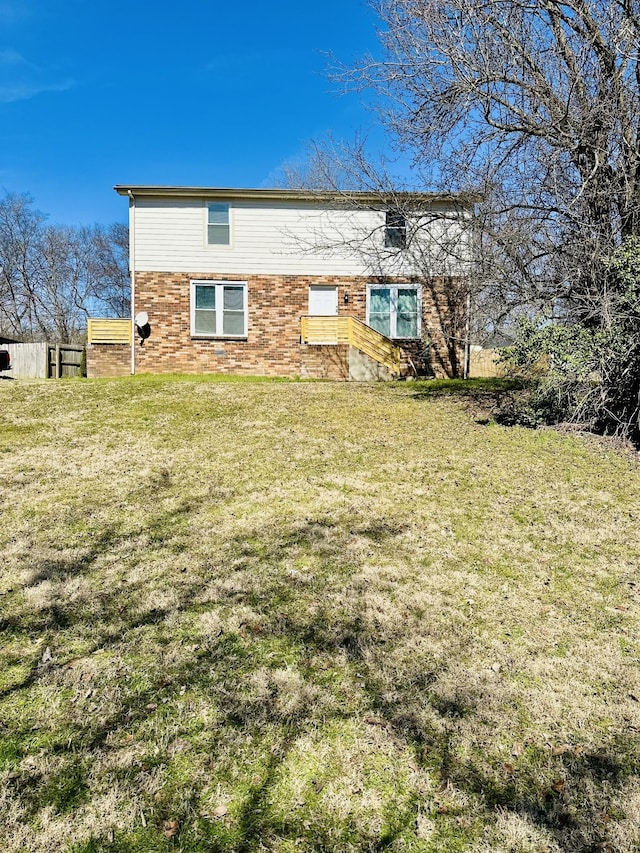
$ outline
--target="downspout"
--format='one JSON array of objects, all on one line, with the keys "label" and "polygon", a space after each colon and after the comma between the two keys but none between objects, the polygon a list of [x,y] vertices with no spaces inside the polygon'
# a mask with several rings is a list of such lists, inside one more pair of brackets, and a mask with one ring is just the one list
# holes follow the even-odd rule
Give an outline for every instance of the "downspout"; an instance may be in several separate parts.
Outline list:
[{"label": "downspout", "polygon": [[131,366],[130,371],[133,376],[136,368],[135,361],[135,342],[136,338],[135,333],[135,199],[131,190],[127,190],[130,202],[129,220],[130,236],[130,281],[131,325]]}]

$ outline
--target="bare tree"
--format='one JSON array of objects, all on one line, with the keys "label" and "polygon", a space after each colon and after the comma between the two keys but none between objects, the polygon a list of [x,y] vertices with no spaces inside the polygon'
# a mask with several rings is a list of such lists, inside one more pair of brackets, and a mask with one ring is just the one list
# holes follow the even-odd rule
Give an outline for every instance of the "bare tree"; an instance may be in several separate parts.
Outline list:
[{"label": "bare tree", "polygon": [[127,225],[120,223],[114,223],[108,227],[96,226],[88,232],[86,236],[91,247],[92,289],[91,294],[102,310],[115,317],[128,317],[130,310],[129,240],[129,230]]},{"label": "bare tree", "polygon": [[[272,186],[295,189],[343,191],[371,189],[372,181],[367,177],[371,169],[369,160],[364,154],[364,141],[357,138],[353,143],[345,144],[337,141],[329,134],[322,141],[314,140],[307,143],[302,154],[283,163],[272,176]],[[374,184],[380,184],[380,175],[376,174],[373,179]]]},{"label": "bare tree", "polygon": [[[468,193],[445,193],[421,191],[399,179],[393,172],[384,156],[373,158],[368,152],[364,138],[343,144],[328,136],[322,141],[308,143],[305,156],[283,166],[275,182],[288,188],[305,190],[332,195],[332,208],[319,214],[304,240],[298,235],[288,235],[295,245],[295,251],[330,255],[337,250],[358,257],[371,280],[379,284],[410,278],[421,283],[424,292],[428,292],[432,326],[423,330],[425,339],[412,355],[421,362],[430,348],[431,366],[453,376],[462,375],[467,337],[468,300],[475,272],[473,260],[474,220],[471,211],[476,198]],[[343,208],[342,216],[336,216],[336,208]]]},{"label": "bare tree", "polygon": [[626,236],[637,234],[640,226],[640,149],[639,144],[640,86],[640,3],[631,0],[387,0],[377,6],[384,25],[381,36],[384,52],[382,59],[367,57],[355,68],[341,71],[350,85],[375,88],[381,96],[382,116],[401,144],[412,150],[417,165],[442,189],[478,189],[485,199],[478,212],[482,226],[484,278],[508,304],[526,301],[553,313],[560,299],[581,319],[598,323],[606,316],[606,259]]},{"label": "bare tree", "polygon": [[36,299],[35,295],[38,267],[37,246],[44,216],[31,208],[32,200],[28,195],[7,194],[0,201],[0,330],[8,335],[21,338],[37,326]]},{"label": "bare tree", "polygon": [[115,224],[107,228],[99,225],[79,228],[46,225],[44,215],[33,208],[32,199],[27,195],[6,194],[0,201],[0,332],[24,340],[47,338],[67,342],[80,339],[86,327],[87,315],[104,313],[126,316],[128,309],[129,287],[128,262],[128,234],[126,226]]}]

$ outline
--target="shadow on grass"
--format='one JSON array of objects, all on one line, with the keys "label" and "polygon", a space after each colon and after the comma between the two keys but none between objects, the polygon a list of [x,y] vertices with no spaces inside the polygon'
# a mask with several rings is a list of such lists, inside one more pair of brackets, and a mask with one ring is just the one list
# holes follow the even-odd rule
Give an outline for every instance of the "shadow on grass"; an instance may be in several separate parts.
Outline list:
[{"label": "shadow on grass", "polygon": [[494,397],[499,399],[501,395],[524,389],[528,385],[524,380],[508,378],[477,378],[475,379],[436,379],[412,382],[410,387],[411,395],[417,399],[431,399],[441,397],[447,397],[485,401]]},{"label": "shadow on grass", "polygon": [[445,398],[459,401],[469,415],[480,425],[485,426],[493,422],[506,426],[523,426],[531,428],[544,424],[557,422],[557,418],[553,418],[551,412],[539,411],[531,403],[531,395],[535,387],[535,381],[512,378],[479,378],[464,380],[433,380],[422,383],[416,383],[416,387],[411,389],[411,395],[415,400],[426,401]]},{"label": "shadow on grass", "polygon": [[[362,556],[362,541],[393,549],[404,528],[381,519],[369,525],[322,516],[277,532],[265,527],[226,542],[215,569],[199,566],[189,575],[166,579],[175,586],[177,605],[137,614],[129,610],[132,599],[145,594],[145,582],[103,592],[102,611],[105,626],[95,626],[94,650],[125,644],[140,627],[162,627],[167,616],[199,611],[203,586],[217,580],[215,607],[231,610],[243,605],[258,614],[260,625],[223,630],[170,667],[163,665],[145,687],[127,691],[108,713],[95,713],[64,731],[48,733],[46,752],[66,759],[77,753],[86,758],[108,753],[112,733],[134,737],[141,727],[156,717],[159,731],[176,708],[176,687],[207,696],[216,713],[216,729],[207,742],[212,764],[233,768],[234,756],[218,754],[225,732],[241,731],[253,737],[256,751],[268,757],[259,781],[248,787],[233,826],[202,818],[198,811],[198,796],[205,783],[200,776],[192,781],[190,796],[168,790],[163,800],[149,803],[149,825],[109,842],[98,836],[75,850],[166,850],[162,820],[179,820],[181,850],[233,850],[250,853],[271,839],[298,839],[301,821],[285,821],[272,810],[274,794],[296,739],[326,723],[326,718],[361,721],[364,713],[373,713],[399,749],[414,756],[417,766],[431,773],[443,789],[453,785],[474,803],[489,824],[508,810],[548,833],[564,852],[579,853],[610,849],[610,827],[617,817],[611,804],[640,761],[638,738],[623,732],[596,751],[552,756],[548,750],[530,748],[507,769],[488,743],[482,760],[459,748],[463,731],[481,711],[472,679],[464,683],[464,669],[454,697],[441,695],[435,687],[439,675],[461,659],[472,640],[470,632],[452,630],[446,660],[388,674],[384,671],[389,650],[399,643],[401,628],[387,628],[374,621],[363,599],[367,587],[349,587],[350,579],[370,556]],[[321,657],[349,669],[359,695],[357,705],[346,707],[338,691],[322,710],[317,710],[312,691],[287,712],[283,712],[273,687],[253,698],[242,691],[252,675],[269,667],[265,650],[277,642],[287,649],[302,675],[303,685],[314,684],[313,659]],[[62,775],[39,776],[24,768],[11,778],[12,794],[29,815],[46,806],[70,817],[86,796],[90,763],[86,760],[66,782]],[[76,564],[35,559],[33,578],[62,579],[90,573],[100,557],[118,544],[122,534],[110,526],[94,537],[90,549]],[[55,646],[56,632],[83,634],[88,613],[76,602],[59,602],[28,624],[26,630]],[[340,843],[354,850],[384,850],[415,827],[421,805],[418,798],[372,839],[345,825]],[[44,663],[38,658],[27,677],[4,693],[24,693],[65,666],[65,660]],[[308,849],[325,850],[336,844],[336,826],[315,824],[304,831]],[[26,722],[22,730],[2,731],[2,738],[21,745],[14,763],[32,750],[37,736]],[[160,514],[145,530],[151,543],[160,543],[170,521],[177,521]],[[25,611],[6,616],[1,626],[6,633],[25,633]],[[303,579],[289,570],[296,562],[313,564],[313,573]],[[448,823],[450,833],[464,833],[445,812],[437,819]],[[178,516],[198,512],[197,501],[179,507]],[[153,759],[171,765],[167,750]],[[238,584],[226,587],[223,582],[235,576]],[[355,534],[360,544],[357,549],[351,544]],[[385,606],[395,607],[391,594]],[[428,635],[428,621],[420,629]]]},{"label": "shadow on grass", "polygon": [[[398,743],[413,751],[420,766],[435,773],[443,790],[451,786],[474,800],[492,821],[508,812],[527,818],[530,824],[548,833],[563,851],[579,853],[613,850],[610,833],[613,821],[621,816],[613,802],[625,783],[635,776],[640,765],[640,742],[634,731],[619,733],[596,750],[573,752],[569,748],[565,754],[554,756],[549,747],[529,750],[527,755],[513,764],[475,760],[458,749],[464,723],[480,712],[471,689],[459,683],[457,699],[439,696],[433,687],[438,671],[424,672],[421,680],[419,702],[415,694],[416,680],[405,692],[401,683],[396,685],[397,696],[391,701],[381,691],[379,672],[370,664],[372,639],[370,628],[359,615],[339,621],[335,616],[330,620],[324,616],[309,625],[298,638],[308,649],[344,651],[355,662],[371,707]],[[433,712],[433,725],[425,725],[421,706],[426,700]],[[466,638],[460,638],[459,646],[452,645],[451,658],[463,650]]]}]

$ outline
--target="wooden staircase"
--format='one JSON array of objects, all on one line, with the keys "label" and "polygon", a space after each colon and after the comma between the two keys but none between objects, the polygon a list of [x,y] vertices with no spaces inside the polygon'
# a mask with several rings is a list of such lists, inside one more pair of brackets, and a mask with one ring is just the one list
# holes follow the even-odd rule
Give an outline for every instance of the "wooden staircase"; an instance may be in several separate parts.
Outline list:
[{"label": "wooden staircase", "polygon": [[301,317],[301,343],[313,345],[331,345],[346,344],[355,348],[388,370],[392,378],[399,378],[406,370],[407,366],[403,359],[402,350],[388,338],[359,320],[350,316],[309,316]]}]

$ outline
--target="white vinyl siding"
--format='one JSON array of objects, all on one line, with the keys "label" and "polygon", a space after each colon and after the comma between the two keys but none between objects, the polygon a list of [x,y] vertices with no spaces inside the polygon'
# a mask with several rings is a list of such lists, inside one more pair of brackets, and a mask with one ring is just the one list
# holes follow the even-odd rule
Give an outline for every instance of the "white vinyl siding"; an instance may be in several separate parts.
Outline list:
[{"label": "white vinyl siding", "polygon": [[[135,207],[135,267],[136,271],[193,272],[221,275],[315,275],[364,276],[381,273],[409,278],[426,272],[412,267],[411,252],[403,251],[381,259],[375,252],[367,251],[367,241],[373,241],[382,254],[391,254],[384,249],[385,211],[328,209],[319,203],[307,202],[229,200],[229,245],[208,245],[208,204],[199,199],[137,199]],[[378,261],[384,265],[382,269],[377,268]]]},{"label": "white vinyl siding", "polygon": [[414,339],[420,337],[421,325],[421,288],[417,285],[401,284],[399,285],[368,285],[367,290],[367,324],[387,337],[391,338]]},{"label": "white vinyl siding", "polygon": [[248,322],[247,299],[247,286],[245,282],[193,280],[191,284],[191,336],[196,337],[210,337],[239,338],[247,336]]}]

